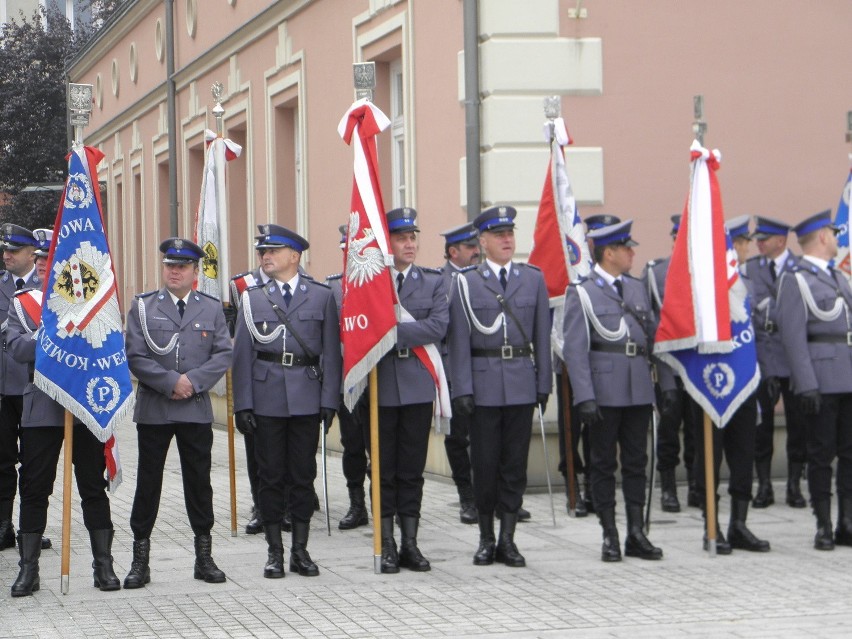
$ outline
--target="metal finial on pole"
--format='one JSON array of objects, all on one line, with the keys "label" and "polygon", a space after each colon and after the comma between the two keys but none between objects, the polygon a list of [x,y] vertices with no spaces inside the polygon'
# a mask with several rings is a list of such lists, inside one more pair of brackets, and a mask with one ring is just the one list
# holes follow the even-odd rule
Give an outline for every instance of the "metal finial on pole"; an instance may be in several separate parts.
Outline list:
[{"label": "metal finial on pole", "polygon": [[83,128],[89,124],[90,116],[92,109],[92,100],[93,86],[90,84],[82,84],[68,83],[67,102],[69,113],[69,123],[73,128],[73,142],[74,146],[83,146]]},{"label": "metal finial on pole", "polygon": [[704,114],[704,100],[703,95],[696,95],[693,97],[694,105],[694,119],[692,127],[695,137],[702,146],[704,145],[704,135],[707,130],[707,123],[703,120]]},{"label": "metal finial on pole", "polygon": [[366,99],[372,101],[373,95],[373,91],[376,86],[376,79],[375,62],[353,63],[353,75],[356,99]]},{"label": "metal finial on pole", "polygon": [[847,129],[845,138],[848,143],[852,143],[852,111],[847,111]]},{"label": "metal finial on pole", "polygon": [[215,104],[212,113],[216,122],[216,133],[217,137],[224,138],[224,124],[223,119],[225,111],[221,104],[221,101],[224,87],[223,87],[222,83],[217,81],[211,86],[211,91]]}]

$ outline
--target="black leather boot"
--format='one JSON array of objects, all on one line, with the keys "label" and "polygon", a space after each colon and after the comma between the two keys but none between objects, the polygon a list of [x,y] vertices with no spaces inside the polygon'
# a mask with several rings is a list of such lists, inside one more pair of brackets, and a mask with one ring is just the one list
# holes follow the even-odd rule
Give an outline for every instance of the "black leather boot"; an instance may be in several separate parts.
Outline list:
[{"label": "black leather boot", "polygon": [[771,469],[771,460],[762,460],[754,462],[758,479],[758,489],[752,503],[753,507],[758,508],[766,508],[774,503],[774,493],[771,481],[770,473]]},{"label": "black leather boot", "polygon": [[245,533],[251,535],[256,535],[263,531],[263,526],[259,510],[257,506],[253,505],[249,522],[245,525]]},{"label": "black leather boot", "polygon": [[[718,522],[718,514],[719,498],[717,494],[716,499],[716,514],[715,518],[716,530],[716,553],[719,555],[730,555],[732,551],[729,541],[725,539]],[[705,551],[709,551],[709,540],[707,536],[706,516],[707,518],[706,510],[702,502],[702,516],[704,520],[704,527],[703,548]]]},{"label": "black leather boot", "polygon": [[285,493],[285,498],[284,509],[282,518],[281,527],[284,532],[292,532],[292,520],[290,511],[289,500],[289,489],[287,489]]},{"label": "black leather boot", "polygon": [[401,542],[399,553],[399,566],[404,567],[416,572],[425,572],[431,570],[431,566],[429,562],[422,554],[417,545],[417,535],[419,522],[419,518],[410,516],[400,516]]},{"label": "black leather boot", "polygon": [[264,526],[265,537],[268,545],[268,558],[264,568],[263,577],[273,579],[284,578],[285,574],[283,566],[283,555],[282,526],[279,524],[272,524],[266,523]]},{"label": "black leather boot", "polygon": [[16,543],[15,532],[11,519],[7,519],[0,521],[0,551],[10,548],[14,548]]},{"label": "black leather boot", "polygon": [[150,554],[150,539],[141,539],[133,541],[133,557],[130,570],[125,578],[123,585],[124,589],[136,589],[141,587],[150,582],[149,558]]},{"label": "black leather boot", "polygon": [[[575,477],[574,482],[574,500],[575,506],[574,517],[586,517],[588,513],[582,493],[578,477]],[[567,476],[565,476],[566,502],[566,509],[570,515],[570,489]]]},{"label": "black leather boot", "polygon": [[852,497],[840,495],[838,502],[838,517],[837,526],[835,532],[835,545],[852,546]]},{"label": "black leather boot", "polygon": [[218,568],[211,555],[212,549],[212,537],[209,534],[205,535],[197,535],[195,538],[195,547],[196,559],[194,569],[194,579],[204,580],[207,583],[224,583],[226,579],[225,573]]},{"label": "black leather boot", "polygon": [[394,532],[393,517],[382,517],[381,522],[382,553],[381,556],[381,572],[387,574],[392,574],[399,573],[399,558],[396,543],[394,537]]},{"label": "black leather boot", "polygon": [[758,538],[750,531],[746,525],[749,504],[749,500],[733,499],[731,505],[730,521],[728,531],[728,540],[732,548],[754,552],[770,552],[770,542]]},{"label": "black leather boot", "polygon": [[18,575],[11,588],[11,597],[29,596],[40,588],[39,571],[39,558],[41,550],[41,533],[19,533],[18,540],[19,552],[21,558],[19,562],[20,570]]},{"label": "black leather boot", "polygon": [[475,504],[473,490],[471,484],[460,484],[457,486],[460,502],[460,507],[459,514],[461,523],[466,524],[474,524],[478,522],[477,510]]},{"label": "black leather boot", "polygon": [[309,522],[293,520],[292,525],[292,542],[290,560],[290,572],[297,572],[301,576],[305,576],[310,577],[319,575],[319,570],[317,566],[311,558],[307,550],[307,546],[309,534]]},{"label": "black leather boot", "polygon": [[597,512],[603,532],[603,542],[601,550],[601,559],[605,562],[618,562],[622,560],[622,555],[620,547],[619,536],[615,521],[615,512],[614,508],[608,508]]},{"label": "black leather boot", "polygon": [[815,536],[814,543],[815,549],[827,551],[834,550],[835,545],[832,532],[831,513],[831,498],[813,503],[813,508],[817,521],[817,532]]},{"label": "black leather boot", "polygon": [[493,513],[483,514],[479,512],[478,519],[480,534],[479,546],[474,556],[473,563],[480,566],[489,565],[493,564],[496,550],[496,540],[494,530],[494,517]]},{"label": "black leather boot", "polygon": [[802,462],[788,462],[788,477],[786,495],[786,502],[790,507],[799,508],[804,508],[806,505],[806,501],[801,491],[800,482],[802,476],[803,466]]},{"label": "black leather boot", "polygon": [[348,511],[340,521],[338,525],[340,530],[349,530],[369,524],[368,514],[365,502],[365,494],[363,485],[358,487],[352,487],[348,488],[350,504]]},{"label": "black leather boot", "polygon": [[502,513],[500,520],[500,530],[495,555],[495,560],[508,566],[513,567],[526,567],[525,559],[518,550],[514,542],[514,537],[515,529],[518,519],[518,513]]},{"label": "black leather boot", "polygon": [[664,552],[660,548],[653,546],[644,534],[644,520],[641,505],[627,505],[626,509],[628,526],[628,534],[625,543],[625,555],[629,557],[636,557],[647,560],[658,560],[662,558]]},{"label": "black leather boot", "polygon": [[686,464],[688,488],[687,499],[687,505],[690,507],[701,508],[703,503],[703,497],[697,487],[697,485],[691,465]]},{"label": "black leather boot", "polygon": [[119,590],[121,586],[120,581],[114,571],[111,550],[114,533],[114,529],[89,530],[93,559],[92,567],[93,571],[93,586],[103,591],[114,591]]},{"label": "black leather boot", "polygon": [[674,468],[667,470],[660,470],[661,494],[661,507],[664,512],[678,513],[681,509],[680,504],[678,499]]}]

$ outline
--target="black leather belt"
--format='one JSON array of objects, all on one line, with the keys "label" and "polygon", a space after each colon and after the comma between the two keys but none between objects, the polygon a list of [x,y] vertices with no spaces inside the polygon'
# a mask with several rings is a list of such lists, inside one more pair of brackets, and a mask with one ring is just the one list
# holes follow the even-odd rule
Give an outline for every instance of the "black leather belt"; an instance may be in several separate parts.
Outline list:
[{"label": "black leather belt", "polygon": [[525,357],[529,357],[533,354],[533,350],[529,347],[521,346],[504,345],[503,347],[490,349],[476,348],[470,350],[473,357],[499,357],[502,359],[511,359]]},{"label": "black leather belt", "polygon": [[319,356],[309,357],[288,352],[284,352],[280,354],[268,352],[257,352],[257,359],[264,361],[274,362],[286,367],[299,366],[315,366],[319,364]]},{"label": "black leather belt", "polygon": [[849,331],[842,335],[808,335],[807,340],[810,343],[829,343],[844,344],[848,346],[852,346],[852,331]]},{"label": "black leather belt", "polygon": [[625,343],[594,343],[590,345],[590,350],[600,352],[606,352],[610,353],[623,354],[629,357],[642,356],[647,356],[647,351],[646,347],[629,341]]}]

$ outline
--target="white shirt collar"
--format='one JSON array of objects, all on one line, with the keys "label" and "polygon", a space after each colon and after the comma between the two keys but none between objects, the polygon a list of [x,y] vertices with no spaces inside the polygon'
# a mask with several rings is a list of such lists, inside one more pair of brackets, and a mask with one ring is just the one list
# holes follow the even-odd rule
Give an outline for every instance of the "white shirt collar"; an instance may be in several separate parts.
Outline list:
[{"label": "white shirt collar", "polygon": [[614,284],[615,280],[622,281],[622,277],[616,277],[610,274],[601,267],[597,262],[594,266],[594,269],[597,274],[604,279],[604,281],[608,284],[615,290]]},{"label": "white shirt collar", "polygon": [[14,283],[18,279],[22,279],[25,283],[30,280],[33,275],[35,271],[35,267],[33,267],[29,272],[22,276],[16,276],[10,273],[10,274]]},{"label": "white shirt collar", "polygon": [[396,280],[397,274],[402,273],[405,280],[407,278],[412,268],[413,264],[409,264],[403,271],[399,271],[394,267],[392,265],[391,269],[394,280]]},{"label": "white shirt collar", "polygon": [[810,255],[803,255],[803,257],[827,273],[831,274],[828,268],[829,261]]},{"label": "white shirt collar", "polygon": [[505,268],[506,272],[507,279],[511,275],[513,264],[511,261],[506,264],[502,266],[491,260],[486,258],[485,262],[493,272],[495,276],[499,279],[500,271],[501,269]]},{"label": "white shirt collar", "polygon": [[170,291],[168,291],[170,298],[171,296],[172,302],[177,306],[177,302],[182,299],[186,305],[192,292],[191,289],[183,298],[179,298]]},{"label": "white shirt collar", "polygon": [[785,248],[785,249],[779,256],[774,259],[776,270],[776,274],[780,274],[790,254],[789,248]]},{"label": "white shirt collar", "polygon": [[290,288],[291,294],[294,294],[297,288],[299,281],[300,277],[298,271],[295,276],[289,280],[285,282],[280,281],[276,280],[277,285],[283,294],[283,288],[284,284],[289,284]]}]

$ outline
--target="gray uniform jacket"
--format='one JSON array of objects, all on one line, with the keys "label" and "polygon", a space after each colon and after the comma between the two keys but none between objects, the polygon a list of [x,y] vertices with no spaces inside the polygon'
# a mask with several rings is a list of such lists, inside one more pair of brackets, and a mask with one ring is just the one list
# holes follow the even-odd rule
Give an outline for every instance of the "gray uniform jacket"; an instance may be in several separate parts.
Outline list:
[{"label": "gray uniform jacket", "polygon": [[379,406],[392,407],[421,403],[433,403],[436,397],[435,383],[431,375],[415,354],[410,352],[407,358],[398,355],[413,347],[434,343],[438,349],[447,331],[449,320],[447,293],[440,270],[412,265],[400,292],[400,302],[415,320],[414,322],[398,322],[397,327],[397,341],[395,347],[378,363],[378,394]]},{"label": "gray uniform jacket", "polygon": [[[36,344],[34,337],[37,326],[29,316],[25,314],[25,325],[10,305],[9,323],[6,333],[7,351],[17,364],[22,365],[27,372],[27,382],[23,392],[23,410],[21,420],[21,427],[61,427],[64,423],[64,408],[38,388],[30,380],[30,370],[35,362]],[[73,423],[82,423],[75,418]]]},{"label": "gray uniform jacket", "polygon": [[[126,348],[129,368],[139,381],[133,420],[137,423],[154,424],[177,423],[212,423],[213,415],[209,391],[227,370],[231,363],[232,347],[221,303],[216,299],[196,291],[191,292],[182,319],[166,288],[139,295],[134,300],[127,317]],[[174,335],[179,335],[175,348],[169,353],[162,355],[155,353],[149,346],[143,334],[139,309],[144,303],[147,329],[154,346],[161,348],[166,347]],[[180,375],[185,373],[192,383],[196,395],[184,400],[172,400],[171,395]]]},{"label": "gray uniform jacket", "polygon": [[[618,407],[653,404],[655,399],[649,355],[652,351],[657,321],[652,311],[647,291],[639,280],[626,275],[622,277],[624,297],[623,302],[610,285],[593,272],[592,276],[571,284],[566,292],[564,326],[564,342],[563,353],[572,386],[575,405],[593,399],[599,406]],[[645,355],[628,356],[625,352],[606,352],[594,350],[594,345],[627,345],[627,335],[616,342],[605,339],[590,324],[581,305],[578,290],[580,286],[588,293],[595,315],[605,330],[617,331],[622,317],[626,321],[630,339],[640,351],[644,349]],[[670,390],[675,388],[672,370],[661,362],[656,362],[661,390]]]},{"label": "gray uniform jacket", "polygon": [[[464,270],[456,279],[463,277],[468,283],[471,308],[481,325],[490,326],[503,311],[497,296],[502,295],[518,322],[506,313],[507,338],[505,342],[503,328],[490,335],[482,333],[471,324],[458,290],[451,295],[448,345],[450,364],[450,381],[453,397],[472,395],[477,406],[500,406],[536,404],[538,394],[549,394],[552,389],[552,364],[550,354],[550,327],[549,300],[543,276],[537,267],[526,264],[511,263],[506,292],[486,262],[477,267]],[[529,341],[533,346],[533,354],[507,359],[498,356],[472,356],[472,349],[500,350],[505,344],[515,347],[529,347]]]},{"label": "gray uniform jacket", "polygon": [[[2,329],[4,349],[0,355],[0,395],[22,395],[29,379],[28,366],[13,359],[7,349],[5,329]],[[0,324],[5,324],[8,317],[12,301],[16,292],[15,277],[7,270],[0,278]],[[43,284],[34,270],[31,277],[25,281],[23,289],[39,288]]]},{"label": "gray uniform jacket", "polygon": [[[834,278],[804,258],[781,277],[777,301],[777,313],[781,338],[788,360],[796,363],[791,369],[791,386],[796,394],[817,390],[821,393],[852,393],[852,349],[847,342],[852,327],[849,322],[852,311],[852,291],[845,277],[836,271]],[[826,311],[834,308],[837,298],[841,296],[845,304],[838,317],[831,321],[822,321],[805,305],[796,278],[797,273],[803,275],[818,310]],[[815,341],[820,339],[837,341]]]},{"label": "gray uniform jacket", "polygon": [[799,258],[791,253],[785,263],[781,271],[773,283],[769,265],[770,260],[762,256],[756,256],[747,260],[745,264],[746,275],[752,283],[752,316],[756,337],[756,343],[759,366],[763,376],[789,377],[791,372],[778,327],[778,320],[776,298],[782,273],[790,271],[798,262]]},{"label": "gray uniform jacket", "polygon": [[640,278],[645,286],[651,303],[651,308],[657,321],[659,320],[665,292],[665,284],[671,257],[663,258],[649,261],[644,269]]},{"label": "gray uniform jacket", "polygon": [[[258,415],[283,418],[294,416],[319,414],[321,407],[337,410],[340,398],[342,365],[339,322],[334,296],[328,286],[301,276],[288,308],[284,302],[280,287],[275,280],[247,290],[247,302],[241,303],[235,334],[233,374],[234,411],[252,410]],[[268,343],[257,341],[246,324],[250,316],[254,328],[261,336],[271,335],[282,323],[272,304],[286,313],[289,322],[314,356],[319,357],[322,375],[318,375],[320,368],[300,365],[285,366],[280,362],[285,351],[304,358],[306,353],[294,336],[288,332]],[[257,358],[259,353],[274,357],[275,362]]]}]

